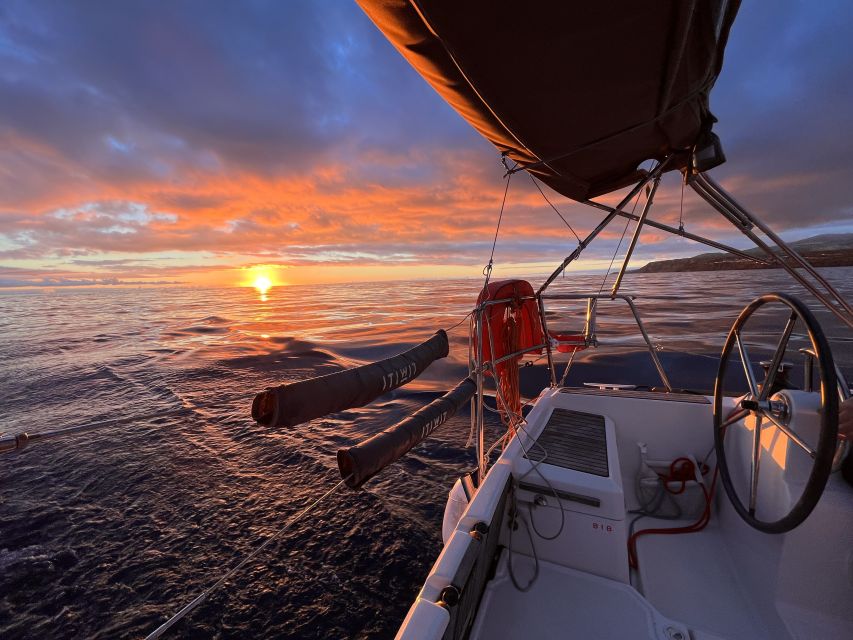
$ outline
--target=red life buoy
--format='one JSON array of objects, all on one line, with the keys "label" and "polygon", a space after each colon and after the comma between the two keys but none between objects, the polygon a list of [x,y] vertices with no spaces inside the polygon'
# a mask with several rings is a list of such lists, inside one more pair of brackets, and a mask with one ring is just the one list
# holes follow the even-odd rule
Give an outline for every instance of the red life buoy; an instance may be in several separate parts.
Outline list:
[{"label": "red life buoy", "polygon": [[493,362],[511,354],[517,354],[494,365],[492,370],[487,370],[487,375],[494,375],[507,407],[499,406],[503,418],[509,429],[513,430],[515,417],[521,414],[518,366],[524,352],[542,344],[543,338],[538,305],[535,299],[533,289],[529,282],[522,280],[504,280],[490,283],[479,295],[477,305],[492,300],[502,300],[506,301],[486,306],[483,316],[482,362]]}]

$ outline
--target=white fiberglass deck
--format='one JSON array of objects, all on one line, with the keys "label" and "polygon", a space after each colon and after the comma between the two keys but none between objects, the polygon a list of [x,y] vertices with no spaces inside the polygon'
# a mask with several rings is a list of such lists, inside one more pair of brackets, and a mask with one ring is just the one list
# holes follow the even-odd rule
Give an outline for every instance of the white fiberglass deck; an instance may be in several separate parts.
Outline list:
[{"label": "white fiberglass deck", "polygon": [[[749,593],[739,579],[736,562],[732,559],[719,528],[713,524],[703,531],[681,535],[650,535],[639,539],[637,546],[639,561],[639,587],[645,597],[662,611],[674,616],[688,625],[696,638],[722,637],[728,640],[753,640],[757,638],[788,637],[785,633],[767,635],[768,624],[758,612]],[[651,526],[668,527],[670,523],[648,520]],[[777,616],[773,626],[780,626]],[[690,523],[678,522],[679,527]]]},{"label": "white fiberglass deck", "polygon": [[[522,593],[517,590],[510,579],[507,564],[509,553],[504,549],[495,576],[486,589],[470,638],[474,640],[487,640],[521,638],[526,640],[612,638],[661,640],[688,639],[687,628],[662,616],[631,586],[541,560],[538,577],[529,591]],[[513,553],[513,568],[525,583],[531,574],[533,561],[528,557]]]}]

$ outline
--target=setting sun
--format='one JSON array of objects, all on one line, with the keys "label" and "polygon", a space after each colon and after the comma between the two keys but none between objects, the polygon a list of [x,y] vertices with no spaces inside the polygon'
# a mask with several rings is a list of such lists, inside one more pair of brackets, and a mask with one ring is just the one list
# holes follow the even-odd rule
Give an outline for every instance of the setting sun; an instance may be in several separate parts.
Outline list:
[{"label": "setting sun", "polygon": [[272,286],[272,282],[270,278],[266,276],[261,275],[256,277],[253,283],[253,285],[261,294],[265,294]]},{"label": "setting sun", "polygon": [[280,271],[281,267],[274,265],[256,264],[254,265],[241,268],[242,275],[237,282],[240,286],[250,287],[255,289],[263,296],[267,294],[272,288],[287,284],[281,277]]}]

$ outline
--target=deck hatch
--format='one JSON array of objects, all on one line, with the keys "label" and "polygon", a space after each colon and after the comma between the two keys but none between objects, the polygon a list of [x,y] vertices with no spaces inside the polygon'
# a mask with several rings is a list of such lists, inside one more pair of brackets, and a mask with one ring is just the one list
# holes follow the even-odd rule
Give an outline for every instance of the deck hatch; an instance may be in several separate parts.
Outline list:
[{"label": "deck hatch", "polygon": [[[545,463],[560,467],[603,477],[609,477],[607,442],[604,417],[600,415],[577,411],[555,408],[536,442],[548,453]],[[538,457],[535,450],[531,450],[531,459],[535,461]]]}]

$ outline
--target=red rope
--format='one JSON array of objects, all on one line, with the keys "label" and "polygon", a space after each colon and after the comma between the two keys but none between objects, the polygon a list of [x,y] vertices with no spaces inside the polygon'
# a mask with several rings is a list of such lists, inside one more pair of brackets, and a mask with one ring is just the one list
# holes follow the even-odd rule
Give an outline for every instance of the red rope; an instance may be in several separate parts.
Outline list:
[{"label": "red rope", "polygon": [[[636,541],[641,535],[658,534],[666,535],[698,532],[704,529],[710,520],[711,511],[718,473],[718,465],[714,470],[710,490],[706,489],[704,484],[700,484],[705,500],[705,508],[699,519],[692,524],[684,527],[670,528],[660,528],[646,529],[636,532],[629,537],[628,543],[629,563],[632,568],[637,568],[638,562],[636,551]],[[693,468],[693,462],[684,457],[674,460],[670,467],[670,477],[673,472],[674,465],[680,461],[687,460]],[[738,412],[739,408],[735,407],[728,413],[726,420]],[[703,463],[701,473],[707,472],[707,467]],[[664,480],[665,488],[668,481]],[[684,490],[683,488],[678,493]]]},{"label": "red rope", "polygon": [[[704,484],[700,484],[705,500],[705,507],[702,514],[697,521],[689,525],[683,527],[667,528],[651,528],[638,531],[631,535],[628,541],[629,564],[633,568],[637,568],[638,564],[636,552],[636,541],[640,536],[652,534],[668,535],[690,533],[698,532],[704,529],[710,520],[711,514],[711,510],[715,489],[718,472],[718,468],[715,467],[710,489],[706,489]],[[685,458],[680,458],[672,462],[670,469],[681,460],[687,460],[693,468],[693,462]]]},{"label": "red rope", "polygon": [[[498,372],[498,383],[501,389],[501,394],[506,406],[500,409],[502,420],[507,428],[506,442],[508,443],[515,434],[515,426],[516,416],[521,416],[521,397],[520,392],[519,369],[514,358],[504,363]],[[504,324],[504,337],[505,353],[513,353],[521,349],[521,327],[520,308],[512,305],[506,308]]]}]

